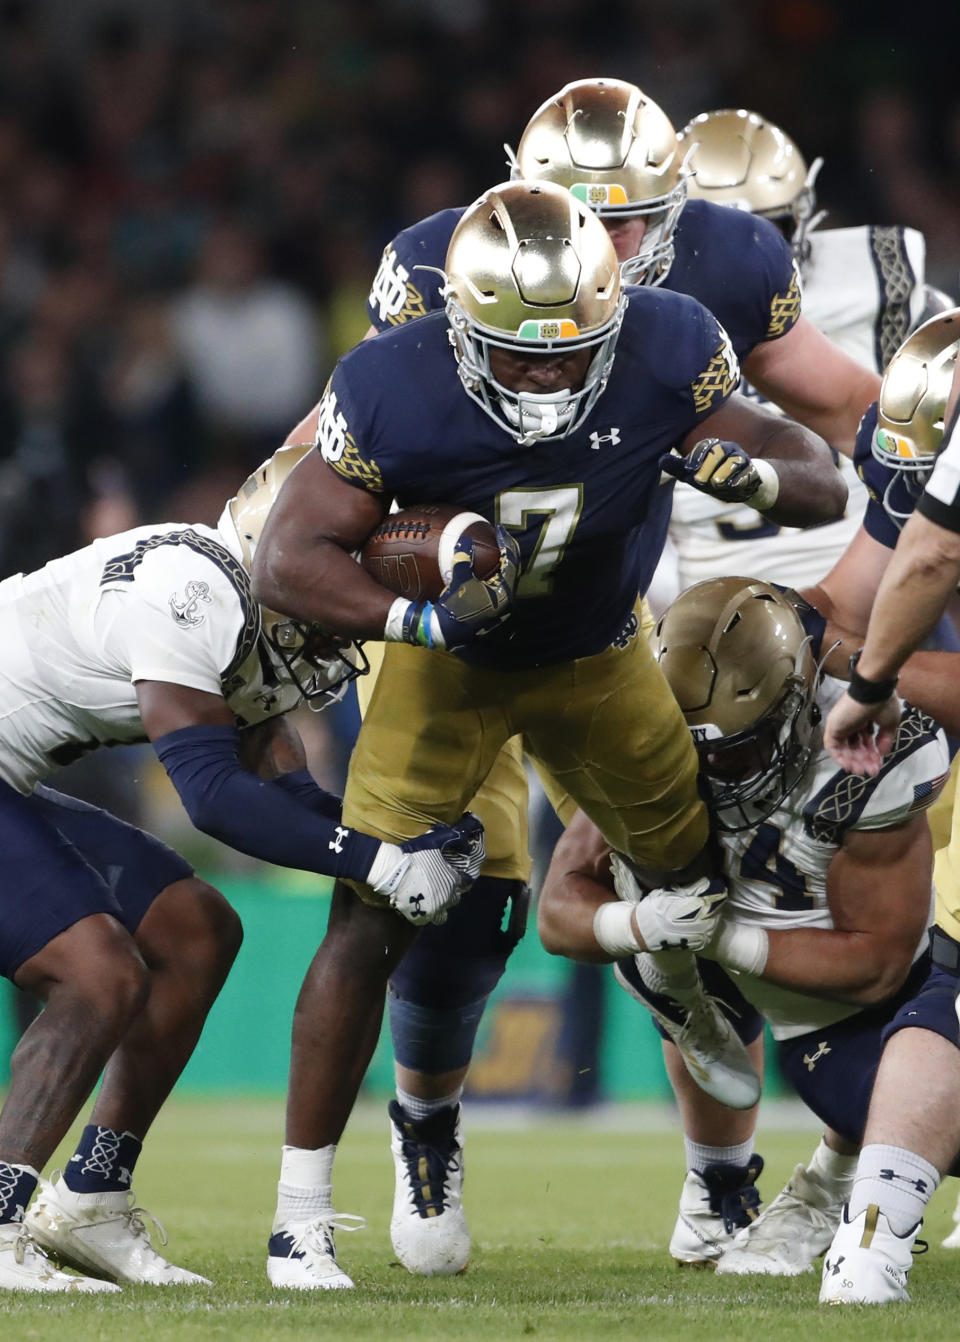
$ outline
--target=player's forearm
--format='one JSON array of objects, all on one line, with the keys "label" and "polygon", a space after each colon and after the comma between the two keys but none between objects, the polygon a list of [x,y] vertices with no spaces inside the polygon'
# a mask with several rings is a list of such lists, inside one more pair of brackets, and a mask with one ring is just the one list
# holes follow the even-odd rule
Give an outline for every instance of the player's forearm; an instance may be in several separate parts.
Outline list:
[{"label": "player's forearm", "polygon": [[768,931],[769,943],[767,962],[761,977],[779,986],[846,1002],[867,1005],[884,1000],[901,986],[909,972],[912,956],[903,948],[894,948],[876,936],[862,932],[848,932],[824,929],[785,929]]},{"label": "player's forearm", "polygon": [[847,487],[825,445],[817,437],[798,425],[785,423],[770,430],[763,443],[750,448],[751,455],[768,461],[777,471],[779,486],[775,505],[763,510],[763,515],[779,525],[802,527],[836,521],[842,518],[847,502]]},{"label": "player's forearm", "polygon": [[331,541],[314,541],[309,548],[277,546],[253,567],[253,592],[256,599],[268,609],[283,613],[305,623],[316,624],[345,638],[382,640],[388,613],[397,597],[370,577],[347,551]]},{"label": "player's forearm", "polygon": [[957,691],[960,684],[960,653],[920,651],[911,655],[901,669],[898,690],[902,697],[934,718],[950,736],[960,736],[960,696]]},{"label": "player's forearm", "polygon": [[538,932],[544,949],[549,953],[585,963],[609,963],[611,956],[597,942],[592,931],[595,914],[599,907],[610,902],[610,889],[592,876],[580,871],[567,871],[561,875],[555,871],[545,884],[538,903]]},{"label": "player's forearm", "polygon": [[305,800],[301,792],[306,780],[285,774],[284,781],[259,779],[239,765],[239,733],[232,727],[207,725],[174,731],[153,741],[155,748],[174,785],[193,824],[203,832],[248,855],[279,865],[347,879],[366,880],[384,845],[375,838],[343,826],[315,801],[320,790],[314,786]]},{"label": "player's forearm", "polygon": [[914,652],[935,626],[960,578],[960,535],[947,531],[917,513],[906,524],[880,585],[871,615],[858,670],[867,680],[882,681],[896,675],[910,654]]}]

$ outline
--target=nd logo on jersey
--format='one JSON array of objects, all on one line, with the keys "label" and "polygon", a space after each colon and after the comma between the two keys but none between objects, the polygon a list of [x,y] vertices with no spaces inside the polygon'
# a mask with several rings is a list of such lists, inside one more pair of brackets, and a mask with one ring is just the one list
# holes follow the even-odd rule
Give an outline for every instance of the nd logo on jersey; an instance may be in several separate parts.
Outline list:
[{"label": "nd logo on jersey", "polygon": [[370,306],[376,307],[380,322],[388,321],[392,324],[399,324],[425,313],[424,298],[410,281],[409,271],[400,263],[393,248],[389,246],[383,252],[379,268],[374,278],[369,297]]},{"label": "nd logo on jersey", "polygon": [[328,388],[320,402],[315,442],[325,460],[332,463],[340,460],[347,446],[347,422],[342,413],[337,410],[337,398],[335,393]]},{"label": "nd logo on jersey", "polygon": [[706,368],[691,385],[695,409],[699,414],[710,410],[715,400],[725,400],[736,388],[740,379],[740,371],[738,361],[728,338],[721,328],[723,339]]}]

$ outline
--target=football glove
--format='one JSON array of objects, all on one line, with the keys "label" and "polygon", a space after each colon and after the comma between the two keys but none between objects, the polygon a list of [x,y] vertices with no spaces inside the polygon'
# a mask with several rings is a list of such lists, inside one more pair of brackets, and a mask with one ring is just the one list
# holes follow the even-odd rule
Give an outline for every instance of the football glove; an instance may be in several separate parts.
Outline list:
[{"label": "football glove", "polygon": [[450,581],[434,602],[412,602],[403,617],[403,639],[417,645],[454,650],[489,632],[510,615],[520,563],[520,551],[516,539],[499,523],[495,529],[500,555],[498,567],[489,577],[481,578],[473,572],[474,544],[468,537],[461,537],[454,555]]},{"label": "football glove", "polygon": [[652,951],[685,949],[696,952],[708,945],[716,933],[718,921],[727,893],[727,883],[722,877],[702,878],[686,885],[666,886],[646,892],[625,859],[615,852],[611,857],[611,870],[618,897],[635,905],[635,922],[647,949]]},{"label": "football glove", "polygon": [[706,438],[697,443],[687,456],[681,456],[669,453],[660,458],[661,469],[678,480],[722,501],[740,503],[750,503],[765,484],[764,478],[752,459],[738,444],[713,438]]},{"label": "football glove", "polygon": [[449,909],[458,903],[462,895],[476,879],[485,859],[484,827],[474,814],[467,812],[455,826],[436,825],[422,835],[399,845],[383,843],[368,879],[374,890],[386,899],[393,908],[414,925],[441,924],[446,921]]}]

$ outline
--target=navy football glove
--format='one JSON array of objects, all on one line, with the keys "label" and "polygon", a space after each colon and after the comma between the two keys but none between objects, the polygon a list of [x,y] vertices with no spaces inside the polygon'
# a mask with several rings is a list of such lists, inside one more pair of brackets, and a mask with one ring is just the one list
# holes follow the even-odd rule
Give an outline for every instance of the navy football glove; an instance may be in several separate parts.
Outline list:
[{"label": "navy football glove", "polygon": [[698,442],[687,456],[678,456],[669,452],[659,459],[662,470],[684,483],[723,501],[747,504],[762,486],[760,474],[750,457],[738,444],[709,437]]},{"label": "navy football glove", "polygon": [[520,563],[520,552],[517,540],[499,523],[495,528],[500,554],[497,569],[489,577],[481,578],[473,572],[474,544],[469,538],[461,537],[455,552],[450,581],[434,602],[412,603],[403,616],[403,640],[417,645],[454,650],[489,632],[510,615]]},{"label": "navy football glove", "polygon": [[448,910],[459,902],[461,896],[476,880],[485,859],[484,827],[474,814],[467,811],[455,826],[437,824],[422,835],[399,846],[384,844],[380,847],[396,854],[396,864],[372,887],[379,893],[386,896],[391,906],[409,921],[417,926],[429,923],[440,924],[446,921]]}]

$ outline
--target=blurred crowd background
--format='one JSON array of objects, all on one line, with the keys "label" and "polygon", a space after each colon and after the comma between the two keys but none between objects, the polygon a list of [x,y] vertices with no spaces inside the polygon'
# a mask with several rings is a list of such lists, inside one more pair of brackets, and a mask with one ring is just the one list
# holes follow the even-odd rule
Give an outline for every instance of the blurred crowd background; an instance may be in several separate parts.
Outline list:
[{"label": "blurred crowd background", "polygon": [[[629,79],[659,102],[678,129],[701,110],[744,105],[782,125],[810,160],[825,157],[817,192],[831,224],[904,223],[923,230],[928,242],[928,282],[960,295],[960,11],[929,6],[913,11],[885,0],[369,0],[0,0],[0,576],[33,568],[92,539],[144,521],[215,522],[225,501],[316,401],[338,356],[363,336],[366,295],[383,246],[402,227],[438,209],[468,202],[507,174],[503,142],[515,145],[531,112],[568,80],[601,74]],[[472,1082],[481,1094],[536,1090],[582,1104],[597,1098],[601,1039],[606,1039],[608,1090],[637,1030],[631,1013],[616,1031],[600,974],[572,966],[560,1008],[558,967],[540,1000],[529,995],[544,969],[528,936],[512,1016],[503,1007]],[[153,829],[204,870],[288,895],[316,891],[316,879],[257,865],[193,832],[151,750],[102,751],[68,770],[56,783]],[[359,719],[350,700],[321,716],[300,713],[314,776],[339,792]],[[260,1079],[229,1060],[244,996],[263,984],[260,963],[251,978],[235,972],[225,997],[223,1039],[206,1048],[234,1083],[282,1085],[282,1075]],[[541,868],[555,833],[550,816],[535,824]],[[278,973],[293,986],[303,970],[276,961]],[[284,1036],[290,1007],[284,1000],[274,1034]],[[265,916],[252,895],[244,921]],[[647,1074],[659,1067],[652,1030]],[[271,986],[258,1012],[283,996]],[[281,1058],[274,1041],[255,1055]],[[380,1084],[391,1085],[387,1048]],[[309,950],[316,928],[296,935]]]},{"label": "blurred crowd background", "polygon": [[[960,86],[955,67],[957,17],[856,0],[726,0],[320,0],[4,0],[0,5],[0,575],[33,567],[96,536],[152,519],[215,522],[225,500],[316,400],[335,359],[366,330],[365,296],[382,247],[398,229],[434,210],[468,201],[506,174],[504,151],[542,100],[570,79],[606,73],[636,82],[662,105],[676,126],[712,106],[747,105],[784,126],[809,158],[826,159],[817,190],[833,224],[901,222],[925,231],[930,282],[960,293]],[[311,762],[327,786],[339,787],[355,721],[348,708],[310,726]],[[91,768],[95,793],[128,814],[145,803],[114,754]]]}]

